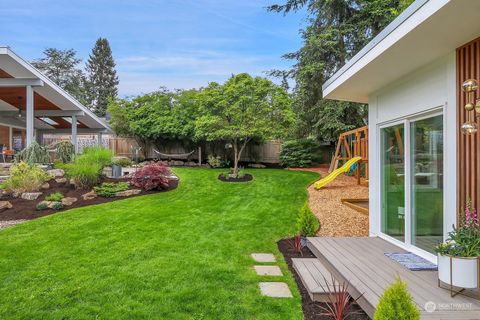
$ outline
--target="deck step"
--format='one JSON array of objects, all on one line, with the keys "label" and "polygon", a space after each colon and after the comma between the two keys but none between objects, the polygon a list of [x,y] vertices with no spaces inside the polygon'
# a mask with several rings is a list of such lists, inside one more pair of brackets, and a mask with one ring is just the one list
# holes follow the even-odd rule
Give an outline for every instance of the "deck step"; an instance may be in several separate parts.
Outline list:
[{"label": "deck step", "polygon": [[[328,294],[334,291],[331,273],[326,269],[319,259],[315,258],[293,258],[292,260],[293,266],[300,278],[312,300],[322,302],[328,302]],[[330,292],[325,290],[329,290],[330,287]],[[338,283],[337,285],[337,291],[338,289]]]}]

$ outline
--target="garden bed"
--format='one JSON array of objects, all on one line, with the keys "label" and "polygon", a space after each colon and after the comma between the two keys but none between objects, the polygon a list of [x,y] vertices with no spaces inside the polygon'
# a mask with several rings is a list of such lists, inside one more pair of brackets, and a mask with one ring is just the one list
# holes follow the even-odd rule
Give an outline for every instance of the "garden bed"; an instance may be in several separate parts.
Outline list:
[{"label": "garden bed", "polygon": [[224,182],[247,182],[253,180],[253,176],[250,174],[245,174],[241,177],[235,178],[226,178],[224,174],[220,174],[218,177],[218,179]]},{"label": "garden bed", "polygon": [[[315,258],[315,255],[306,247],[302,249],[302,254],[296,252],[294,246],[294,238],[289,238],[287,239],[283,239],[277,242],[278,247],[286,262],[290,271],[293,275],[300,292],[302,301],[302,308],[305,320],[328,320],[332,319],[330,316],[322,315],[325,311],[321,308],[327,304],[326,303],[316,302],[312,301],[306,289],[298,275],[294,269],[292,263],[292,258]],[[354,304],[351,309],[348,318],[350,320],[366,320],[370,319],[366,313],[356,304]]]},{"label": "garden bed", "polygon": [[[0,201],[9,201],[13,206],[12,208],[4,210],[0,212],[0,221],[29,220],[35,219],[40,217],[75,208],[98,204],[110,202],[127,198],[168,191],[175,189],[178,185],[178,180],[170,180],[171,182],[170,187],[166,190],[155,190],[147,191],[141,190],[140,193],[126,197],[113,197],[109,198],[98,196],[92,199],[84,200],[83,195],[91,191],[92,190],[76,189],[71,185],[67,183],[58,183],[54,180],[49,181],[50,188],[46,190],[42,190],[43,194],[36,200],[25,200],[21,198],[15,198],[10,195],[6,195],[1,198]],[[58,210],[51,209],[39,210],[36,209],[37,205],[42,201],[44,201],[46,196],[57,192],[62,194],[66,197],[76,198],[78,200],[71,205]],[[127,182],[131,179],[117,179],[105,178],[100,182]],[[130,189],[137,189],[131,186],[130,185]]]}]

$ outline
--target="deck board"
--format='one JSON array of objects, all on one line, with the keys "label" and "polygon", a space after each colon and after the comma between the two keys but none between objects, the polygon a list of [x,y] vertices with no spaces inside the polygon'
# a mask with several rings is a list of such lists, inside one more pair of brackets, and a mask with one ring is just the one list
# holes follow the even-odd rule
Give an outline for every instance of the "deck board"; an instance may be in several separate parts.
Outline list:
[{"label": "deck board", "polygon": [[[386,287],[392,283],[397,275],[407,283],[410,292],[415,303],[421,312],[422,319],[442,319],[446,320],[455,319],[480,319],[480,301],[464,296],[451,297],[448,290],[438,288],[437,271],[411,271],[384,255],[387,252],[404,252],[406,251],[380,238],[372,237],[343,238],[323,237],[308,238],[308,246],[327,269],[340,281],[349,282],[351,294],[355,298],[362,293],[363,295],[358,304],[372,317],[375,308]],[[432,300],[441,309],[431,313],[424,310],[425,303]],[[463,310],[448,310],[447,306],[463,306]]]}]

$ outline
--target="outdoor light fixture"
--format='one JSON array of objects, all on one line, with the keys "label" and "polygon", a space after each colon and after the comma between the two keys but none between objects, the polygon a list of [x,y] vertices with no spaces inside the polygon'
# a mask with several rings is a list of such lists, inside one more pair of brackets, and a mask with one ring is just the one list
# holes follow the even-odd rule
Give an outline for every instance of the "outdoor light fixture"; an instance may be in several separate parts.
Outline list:
[{"label": "outdoor light fixture", "polygon": [[[480,98],[476,100],[476,92],[479,88],[478,81],[474,79],[469,79],[464,81],[462,85],[462,89],[466,94],[466,103],[464,107],[467,112],[467,120],[461,127],[462,133],[467,134],[475,134],[478,130],[478,126],[476,122],[476,118],[475,113],[480,117]],[[471,112],[474,111],[474,113]]]},{"label": "outdoor light fixture", "polygon": [[20,108],[18,111],[17,117],[20,119],[22,118],[22,112]]}]

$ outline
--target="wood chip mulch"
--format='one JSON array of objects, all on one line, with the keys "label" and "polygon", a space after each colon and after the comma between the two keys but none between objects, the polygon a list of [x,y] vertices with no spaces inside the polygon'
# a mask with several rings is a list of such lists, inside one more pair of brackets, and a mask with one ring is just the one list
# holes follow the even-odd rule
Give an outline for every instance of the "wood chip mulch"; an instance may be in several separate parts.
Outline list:
[{"label": "wood chip mulch", "polygon": [[[362,177],[362,183],[358,185],[355,177],[351,177],[341,174],[334,180],[319,190],[315,190],[312,184],[308,189],[309,197],[309,206],[318,218],[321,224],[321,228],[317,234],[319,236],[345,237],[366,236],[370,235],[368,231],[369,227],[368,215],[358,212],[342,204],[341,198],[368,198],[368,188]],[[328,168],[319,168],[291,169],[309,171],[320,173],[322,178],[328,176]]]}]

